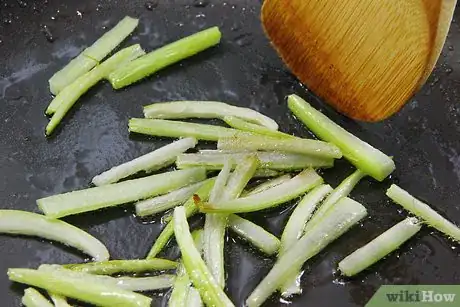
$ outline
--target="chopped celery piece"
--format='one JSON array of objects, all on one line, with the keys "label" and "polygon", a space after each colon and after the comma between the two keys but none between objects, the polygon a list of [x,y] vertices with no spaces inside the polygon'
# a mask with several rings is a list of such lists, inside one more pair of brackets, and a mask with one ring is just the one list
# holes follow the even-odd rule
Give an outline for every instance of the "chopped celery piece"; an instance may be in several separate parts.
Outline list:
[{"label": "chopped celery piece", "polygon": [[170,137],[174,138],[185,137],[194,137],[199,140],[212,141],[217,141],[219,138],[232,136],[237,133],[242,133],[235,129],[234,129],[211,125],[166,120],[135,118],[131,118],[129,121],[129,131],[132,132],[161,137]]},{"label": "chopped celery piece", "polygon": [[311,167],[332,167],[335,160],[328,158],[323,158],[293,153],[277,152],[265,152],[261,151],[253,152],[230,152],[215,150],[215,153],[208,151],[191,154],[181,154],[177,157],[176,164],[178,168],[184,168],[200,166],[204,167],[209,170],[221,169],[226,160],[232,159],[235,165],[243,158],[249,155],[256,155],[260,162],[260,167],[265,168],[279,170],[300,170]]},{"label": "chopped celery piece", "polygon": [[355,201],[348,198],[342,198],[337,206],[332,207],[325,215],[322,222],[303,235],[284,255],[279,258],[268,274],[250,295],[246,301],[246,306],[251,307],[260,306],[264,301],[294,273],[301,267],[303,263],[316,255],[329,244],[339,237],[360,220],[367,215],[365,207]]},{"label": "chopped celery piece", "polygon": [[111,306],[140,307],[148,307],[151,303],[151,299],[143,295],[135,293],[131,291],[125,290],[115,285],[109,285],[104,283],[96,282],[92,279],[81,277],[71,277],[67,274],[59,270],[55,270],[51,271],[13,268],[8,270],[9,279],[13,281],[26,284],[45,289],[46,290],[85,302],[91,303],[100,306],[113,307]]},{"label": "chopped celery piece", "polygon": [[33,288],[28,288],[24,290],[24,295],[22,298],[22,304],[27,307],[54,307],[42,294]]},{"label": "chopped celery piece", "polygon": [[[197,213],[198,211],[196,202],[203,201],[207,201],[209,197],[210,192],[214,185],[216,179],[210,179],[184,204],[184,209],[185,207],[187,218]],[[171,237],[174,233],[174,222],[172,219],[163,230],[155,242],[151,249],[146,258],[149,259],[155,258],[163,249],[168,242]]]},{"label": "chopped celery piece", "polygon": [[405,242],[415,235],[421,228],[421,225],[417,219],[412,217],[409,217],[395,225],[380,235],[364,246],[360,248],[348,256],[339,263],[339,268],[342,273],[347,276],[352,276],[362,271],[380,260],[398,248]]},{"label": "chopped celery piece", "polygon": [[196,248],[201,254],[203,250],[204,240],[204,230],[202,229],[197,229],[192,232],[192,235]]},{"label": "chopped celery piece", "polygon": [[52,101],[46,111],[47,114],[53,114],[53,116],[48,124],[46,128],[46,135],[50,135],[61,121],[69,110],[82,95],[114,69],[119,66],[129,62],[133,59],[138,57],[144,53],[140,45],[134,45],[121,50],[98,66],[83,75],[61,91]]},{"label": "chopped celery piece", "polygon": [[149,153],[117,166],[96,176],[92,179],[92,183],[97,186],[105,185],[119,181],[119,180],[142,171],[150,172],[150,171],[159,169],[170,165],[176,160],[176,156],[192,148],[197,144],[197,140],[193,138],[185,138],[172,143],[157,149]]},{"label": "chopped celery piece", "polygon": [[229,150],[248,150],[255,151],[259,150],[268,151],[277,151],[294,153],[326,158],[341,158],[342,155],[339,149],[335,145],[326,142],[308,139],[294,138],[279,138],[247,133],[241,133],[231,136],[221,136],[218,140],[218,149]]},{"label": "chopped celery piece", "polygon": [[236,233],[241,237],[251,243],[263,252],[269,255],[275,254],[278,250],[280,246],[280,241],[278,238],[254,223],[250,221],[240,217],[234,214],[231,214],[228,219],[228,225],[230,229]]},{"label": "chopped celery piece", "polygon": [[69,269],[73,271],[81,272],[90,274],[107,275],[111,275],[121,273],[138,273],[151,271],[156,270],[162,270],[173,269],[177,267],[177,262],[165,259],[155,258],[150,259],[132,260],[113,260],[101,262],[94,262],[79,264],[67,264],[62,267]]},{"label": "chopped celery piece", "polygon": [[223,119],[227,125],[235,129],[253,133],[258,134],[277,137],[284,138],[289,138],[294,136],[278,131],[275,129],[271,129],[265,125],[263,125],[260,123],[252,123],[255,121],[251,118],[246,118],[236,114],[233,116],[225,116]]},{"label": "chopped celery piece", "polygon": [[0,233],[7,233],[40,237],[59,242],[69,246],[74,247],[86,253],[91,256],[97,261],[106,261],[109,257],[109,253],[106,247],[98,240],[89,234],[82,230],[63,221],[48,218],[42,215],[24,211],[14,210],[0,210]]},{"label": "chopped celery piece", "polygon": [[227,183],[231,175],[231,170],[233,162],[233,161],[229,160],[225,162],[224,163],[222,169],[219,173],[217,177],[214,185],[210,193],[209,200],[213,202],[218,201],[222,196],[224,194]]},{"label": "chopped celery piece", "polygon": [[392,184],[386,193],[387,196],[407,210],[414,214],[425,222],[430,226],[435,228],[439,231],[445,234],[454,240],[460,242],[460,229],[455,225],[451,222],[446,219],[439,214],[428,205],[422,202],[411,195],[406,191],[402,189],[398,186],[394,184]]},{"label": "chopped celery piece", "polygon": [[193,287],[190,287],[186,300],[185,306],[188,307],[202,307],[203,305],[203,303],[200,295],[197,289]]},{"label": "chopped celery piece", "polygon": [[279,176],[282,173],[280,172],[275,170],[269,169],[257,169],[255,175],[254,173],[254,178],[263,178]]},{"label": "chopped celery piece", "polygon": [[142,79],[168,66],[198,53],[219,43],[221,38],[221,34],[218,27],[213,27],[194,34],[167,45],[153,51],[133,62],[117,70],[110,74],[109,80],[114,89],[119,89],[129,85]]},{"label": "chopped celery piece", "polygon": [[49,295],[54,304],[54,307],[72,307],[67,301],[67,300],[64,296],[50,292]]},{"label": "chopped celery piece", "polygon": [[181,263],[177,271],[177,276],[175,281],[173,287],[170,298],[168,303],[168,307],[187,307],[186,302],[187,298],[190,288],[190,280],[188,275],[185,269]]},{"label": "chopped celery piece", "polygon": [[240,159],[234,171],[229,178],[221,198],[217,201],[226,200],[230,200],[238,198],[250,180],[254,175],[259,165],[259,161],[256,155],[249,155],[241,159]]},{"label": "chopped celery piece", "polygon": [[314,108],[303,99],[296,95],[290,95],[288,98],[288,106],[297,118],[305,124],[307,128],[320,138],[324,140],[332,143],[339,147],[344,156],[348,160],[359,169],[379,181],[383,180],[394,171],[395,167],[394,161],[388,156],[350,133],[335,123],[319,111]]},{"label": "chopped celery piece", "polygon": [[154,214],[165,211],[174,207],[178,205],[181,205],[187,201],[206,181],[202,181],[179,189],[171,192],[167,194],[144,200],[140,201],[135,204],[136,214],[138,216],[145,216]]},{"label": "chopped celery piece", "polygon": [[242,194],[244,196],[253,195],[264,191],[279,185],[288,181],[292,178],[290,174],[286,174],[281,176],[280,176],[266,181],[258,185],[252,189]]},{"label": "chopped celery piece", "polygon": [[144,107],[144,115],[146,118],[163,119],[174,119],[197,118],[215,118],[222,119],[229,115],[237,116],[245,120],[262,126],[270,131],[276,131],[278,128],[278,124],[270,118],[252,109],[230,105],[226,103],[214,101],[173,101],[171,102],[155,103]]},{"label": "chopped celery piece", "polygon": [[74,214],[91,211],[122,204],[150,197],[168,192],[190,184],[204,180],[206,176],[204,168],[193,168],[191,169],[169,172],[137,179],[129,180],[114,184],[75,191],[48,197],[37,200],[37,203],[41,210],[49,217],[58,218]]},{"label": "chopped celery piece", "polygon": [[175,236],[182,254],[183,263],[190,278],[193,284],[199,292],[206,305],[213,306],[234,306],[225,293],[214,279],[211,273],[208,269],[199,252],[194,245],[193,239],[190,233],[186,215],[185,208],[181,206],[174,209],[174,230]]},{"label": "chopped celery piece", "polygon": [[323,182],[323,180],[313,169],[307,169],[288,181],[284,183],[259,193],[239,198],[233,200],[223,201],[216,203],[200,203],[200,211],[204,212],[227,213],[249,212],[261,210],[276,206],[289,201],[307,192]]}]

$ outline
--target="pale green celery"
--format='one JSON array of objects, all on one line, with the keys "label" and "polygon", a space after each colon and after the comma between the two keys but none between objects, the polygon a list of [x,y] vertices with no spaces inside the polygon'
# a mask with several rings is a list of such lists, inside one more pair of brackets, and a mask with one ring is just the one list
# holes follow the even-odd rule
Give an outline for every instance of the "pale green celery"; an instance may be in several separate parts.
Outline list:
[{"label": "pale green celery", "polygon": [[177,262],[165,259],[157,258],[151,258],[153,259],[119,260],[113,260],[101,262],[92,262],[80,264],[71,264],[63,265],[64,268],[79,272],[101,275],[110,275],[122,273],[139,273],[157,270],[162,270],[173,269],[177,267]]},{"label": "pale green celery", "polygon": [[280,176],[266,181],[258,185],[252,189],[242,193],[242,196],[247,196],[257,194],[264,191],[279,185],[288,181],[292,178],[290,174],[287,174]]},{"label": "pale green celery", "polygon": [[308,260],[316,255],[328,245],[343,234],[360,220],[367,215],[366,209],[362,205],[355,201],[348,198],[342,198],[337,206],[332,207],[325,215],[322,222],[303,235],[284,255],[279,258],[268,274],[250,295],[246,301],[247,307],[254,307],[259,306],[278,288]]},{"label": "pale green celery", "polygon": [[14,210],[0,210],[0,233],[4,233],[24,235],[41,237],[47,239],[59,242],[77,249],[86,253],[92,257],[97,261],[103,261],[109,259],[109,253],[106,247],[98,240],[89,234],[82,230],[63,221],[48,218],[42,215],[24,211]]},{"label": "pale green celery", "polygon": [[203,307],[203,303],[200,294],[196,288],[192,287],[190,287],[187,297],[185,306],[188,307]]},{"label": "pale green celery", "polygon": [[78,277],[70,277],[69,275],[58,270],[52,271],[41,271],[29,269],[25,269],[13,268],[8,270],[9,279],[13,281],[26,284],[44,289],[68,297],[100,306],[113,307],[113,306],[136,307],[148,307],[151,303],[151,299],[143,295],[135,293],[131,291],[125,290],[115,285],[110,285],[94,281],[93,279]]},{"label": "pale green celery", "polygon": [[204,240],[204,230],[202,229],[197,229],[192,232],[192,236],[194,241],[194,243],[197,249],[200,253],[201,254],[203,250]]},{"label": "pale green celery", "polygon": [[66,297],[65,297],[61,295],[50,292],[49,295],[54,304],[54,307],[72,307],[67,301]]},{"label": "pale green celery", "polygon": [[[187,217],[190,217],[198,212],[197,202],[206,201],[209,199],[210,192],[214,185],[216,179],[212,179],[207,181],[184,205],[186,211]],[[174,232],[174,222],[175,221],[171,220],[162,231],[149,252],[146,258],[149,259],[155,258],[163,249],[170,239]]]},{"label": "pale green celery", "polygon": [[124,178],[142,171],[148,172],[166,167],[174,163],[178,155],[197,145],[197,140],[194,138],[185,138],[172,143],[157,149],[149,153],[117,166],[96,176],[92,179],[92,183],[97,186],[109,184],[116,182]]},{"label": "pale green celery", "polygon": [[182,263],[177,270],[177,276],[175,281],[173,287],[170,298],[168,302],[168,307],[187,307],[186,302],[187,298],[190,288],[190,280],[188,275]]},{"label": "pale green celery", "polygon": [[283,173],[278,171],[270,169],[257,169],[253,177],[256,178],[265,178],[278,176]]},{"label": "pale green celery", "polygon": [[454,224],[443,217],[428,205],[422,202],[411,195],[406,191],[402,189],[398,186],[394,184],[392,184],[385,194],[392,199],[396,203],[400,205],[405,209],[409,211],[418,217],[424,222],[430,226],[435,228],[439,231],[445,234],[452,239],[460,242],[460,229]]},{"label": "pale green celery", "polygon": [[288,98],[288,107],[300,121],[304,123],[307,128],[320,138],[324,140],[332,143],[339,147],[346,159],[359,169],[379,181],[383,180],[394,171],[395,167],[394,161],[388,156],[350,133],[335,123],[319,111],[314,108],[303,99],[296,95],[290,95]]},{"label": "pale green celery", "polygon": [[192,123],[177,121],[137,118],[131,118],[128,125],[130,133],[131,132],[161,137],[181,138],[179,137],[193,137],[199,140],[212,141],[217,141],[219,138],[232,136],[239,132],[238,130],[219,126],[203,124]]},{"label": "pale green celery", "polygon": [[61,121],[69,110],[82,95],[116,68],[123,65],[140,56],[145,53],[138,44],[123,49],[112,56],[101,64],[78,78],[59,93],[51,102],[46,111],[47,114],[54,114],[46,127],[45,135],[50,135]]},{"label": "pale green celery", "polygon": [[[229,178],[222,196],[218,201],[222,201],[231,200],[238,198],[248,183],[253,177],[259,165],[259,161],[256,155],[249,155],[239,160],[237,165],[235,169]],[[211,199],[210,201],[215,201]]]},{"label": "pale green celery", "polygon": [[218,27],[212,27],[176,41],[153,51],[133,62],[115,71],[109,76],[109,80],[114,89],[119,89],[129,85],[142,79],[170,65],[189,57],[218,44],[221,38],[221,34]]},{"label": "pale green celery", "polygon": [[421,229],[421,223],[415,218],[409,217],[395,225],[362,247],[358,249],[341,261],[338,266],[342,273],[347,276],[352,276],[357,274],[369,267],[395,250],[412,237]]},{"label": "pale green celery", "polygon": [[170,193],[140,201],[135,204],[136,215],[141,217],[150,215],[165,211],[179,205],[181,205],[187,201],[206,181],[202,181],[179,189],[171,192]]},{"label": "pale green celery", "polygon": [[260,168],[265,168],[279,170],[300,170],[311,167],[318,168],[333,167],[334,160],[329,158],[322,158],[318,157],[292,153],[280,152],[248,151],[249,152],[230,152],[215,150],[214,153],[210,151],[188,154],[181,154],[177,156],[176,164],[178,168],[184,168],[200,166],[204,167],[209,170],[216,170],[221,169],[226,160],[232,159],[234,161],[233,165],[235,165],[242,159],[250,155],[256,155],[260,162]]},{"label": "pale green celery", "polygon": [[231,176],[231,171],[233,163],[233,161],[232,160],[228,160],[224,162],[222,169],[219,173],[217,177],[214,185],[210,193],[209,200],[213,202],[217,201],[223,197],[221,196],[225,193],[225,189],[228,181]]},{"label": "pale green celery", "polygon": [[223,119],[229,115],[233,115],[261,126],[270,131],[277,131],[278,125],[274,120],[252,109],[230,105],[226,103],[214,101],[173,101],[171,102],[155,103],[144,107],[144,115],[146,118],[161,119],[175,119],[198,118],[214,118]]},{"label": "pale green celery", "polygon": [[185,209],[185,208],[181,206],[174,209],[174,231],[177,242],[181,251],[183,262],[187,272],[194,286],[200,293],[201,297],[206,305],[211,306],[217,306],[221,307],[234,305],[226,295],[225,293],[214,279],[200,255],[194,244],[193,239],[189,230]]},{"label": "pale green celery", "polygon": [[242,238],[246,240],[252,244],[256,247],[261,251],[269,255],[275,254],[278,250],[280,246],[280,240],[275,236],[270,233],[261,227],[250,221],[240,217],[234,214],[231,214],[228,219],[228,227]]},{"label": "pale green celery", "polygon": [[75,191],[48,197],[37,200],[38,207],[49,217],[58,218],[79,213],[97,210],[103,208],[114,206],[166,193],[171,191],[206,179],[206,173],[204,168],[192,168],[191,169],[169,172],[137,179],[129,180],[114,184]]},{"label": "pale green celery", "polygon": [[251,118],[244,118],[235,114],[234,116],[225,116],[223,119],[224,122],[231,127],[238,130],[264,135],[282,138],[291,138],[294,136],[278,131],[275,129],[270,129],[263,125],[259,123],[252,123],[255,121]]},{"label": "pale green celery", "polygon": [[29,307],[54,307],[42,294],[33,288],[26,288],[24,292],[24,296],[23,296],[21,301],[24,306]]},{"label": "pale green celery", "polygon": [[342,155],[338,147],[330,143],[316,140],[298,138],[294,137],[290,138],[280,138],[241,132],[239,134],[228,136],[221,136],[218,140],[218,149],[229,150],[248,150],[255,151],[259,150],[266,151],[277,151],[301,154],[318,157],[331,159],[336,158],[341,158]]},{"label": "pale green celery", "polygon": [[261,210],[276,206],[289,201],[307,192],[317,186],[323,183],[323,179],[312,169],[309,169],[302,172],[288,181],[279,185],[259,193],[231,200],[214,203],[200,203],[200,211],[204,212],[219,213],[232,213],[249,212]]}]

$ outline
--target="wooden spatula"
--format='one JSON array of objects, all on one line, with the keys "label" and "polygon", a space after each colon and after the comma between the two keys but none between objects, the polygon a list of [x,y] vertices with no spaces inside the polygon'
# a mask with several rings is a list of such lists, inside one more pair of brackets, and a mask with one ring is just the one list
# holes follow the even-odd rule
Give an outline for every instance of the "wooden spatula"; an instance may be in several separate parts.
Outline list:
[{"label": "wooden spatula", "polygon": [[314,92],[341,112],[352,118],[367,121],[378,121],[386,118],[399,110],[424,83],[434,67],[446,38],[457,0],[265,0],[262,9],[262,21],[266,32],[279,54],[294,74]]}]

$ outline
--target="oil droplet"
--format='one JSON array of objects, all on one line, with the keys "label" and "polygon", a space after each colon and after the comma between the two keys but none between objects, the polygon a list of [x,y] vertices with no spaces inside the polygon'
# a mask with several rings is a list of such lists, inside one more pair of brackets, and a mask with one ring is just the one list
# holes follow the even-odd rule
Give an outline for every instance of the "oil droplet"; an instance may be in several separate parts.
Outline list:
[{"label": "oil droplet", "polygon": [[454,70],[450,67],[446,67],[445,70],[446,74],[451,74],[453,71]]},{"label": "oil droplet", "polygon": [[13,21],[9,18],[4,18],[3,21],[4,24],[11,24],[12,22]]},{"label": "oil droplet", "polygon": [[182,27],[184,26],[184,23],[180,22],[176,24],[177,26]]},{"label": "oil droplet", "polygon": [[82,14],[83,15],[81,11],[77,10],[76,12],[77,16],[80,16],[78,17],[82,18]]},{"label": "oil droplet", "polygon": [[151,11],[158,6],[158,2],[156,1],[146,1],[144,5],[147,10]]},{"label": "oil droplet", "polygon": [[196,0],[193,2],[193,6],[196,7],[206,7],[209,3],[209,1],[205,0]]},{"label": "oil droplet", "polygon": [[238,36],[234,39],[237,45],[241,46],[242,47],[250,45],[252,42],[252,36],[250,33],[246,33]]},{"label": "oil droplet", "polygon": [[27,7],[27,3],[25,1],[19,0],[18,1],[18,5],[22,8],[23,8]]},{"label": "oil droplet", "polygon": [[55,39],[53,35],[47,25],[43,25],[42,27],[42,31],[44,35],[48,42],[53,43]]},{"label": "oil droplet", "polygon": [[197,18],[204,18],[207,16],[203,13],[200,13],[195,16]]},{"label": "oil droplet", "polygon": [[449,45],[448,48],[449,51],[453,51],[454,50],[454,46],[453,45]]}]

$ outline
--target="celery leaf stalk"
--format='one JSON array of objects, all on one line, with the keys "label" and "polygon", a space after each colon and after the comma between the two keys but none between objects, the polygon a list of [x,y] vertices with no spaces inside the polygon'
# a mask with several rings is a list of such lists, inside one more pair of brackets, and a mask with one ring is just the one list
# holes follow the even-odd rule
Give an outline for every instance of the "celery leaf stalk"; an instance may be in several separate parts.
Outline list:
[{"label": "celery leaf stalk", "polygon": [[139,273],[157,270],[165,270],[177,268],[177,262],[165,259],[155,258],[150,259],[122,260],[114,260],[99,262],[93,262],[78,264],[69,264],[62,266],[65,268],[74,271],[91,274],[106,275],[110,275],[122,273]]},{"label": "celery leaf stalk", "polygon": [[288,181],[292,178],[290,174],[286,174],[275,178],[271,179],[268,180],[247,191],[242,193],[242,196],[247,196],[257,194],[264,191],[277,186]]},{"label": "celery leaf stalk", "polygon": [[26,288],[24,292],[24,296],[23,296],[21,301],[24,306],[29,307],[54,307],[42,294],[33,288]]},{"label": "celery leaf stalk", "polygon": [[232,128],[240,130],[257,134],[283,138],[290,138],[294,136],[269,128],[260,123],[254,123],[254,120],[250,118],[246,118],[236,114],[232,116],[230,115],[223,117],[223,121]]}]

